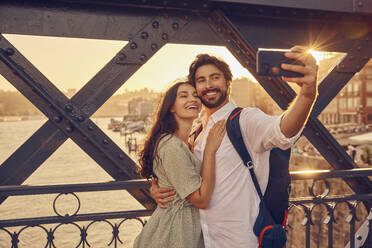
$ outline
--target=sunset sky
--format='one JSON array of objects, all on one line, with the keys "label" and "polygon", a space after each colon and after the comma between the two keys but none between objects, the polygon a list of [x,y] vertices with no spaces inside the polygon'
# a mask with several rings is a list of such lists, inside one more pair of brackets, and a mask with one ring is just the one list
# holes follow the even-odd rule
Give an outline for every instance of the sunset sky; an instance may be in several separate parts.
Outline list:
[{"label": "sunset sky", "polygon": [[[79,89],[95,75],[127,42],[119,41],[98,40],[86,39],[45,37],[18,35],[3,35],[29,60],[52,82],[61,90],[65,91],[70,88],[74,88]],[[169,84],[178,78],[186,76],[188,72],[188,67],[198,53],[209,53],[222,58],[229,64],[232,70],[234,78],[238,78],[243,76],[252,77],[246,69],[244,69],[225,47],[186,45],[168,44],[160,50],[134,75],[119,89],[117,93],[121,93],[126,89],[131,90],[140,89],[146,87],[154,90],[161,91],[166,88]],[[0,90],[16,90],[11,84],[2,77],[0,77]]]}]

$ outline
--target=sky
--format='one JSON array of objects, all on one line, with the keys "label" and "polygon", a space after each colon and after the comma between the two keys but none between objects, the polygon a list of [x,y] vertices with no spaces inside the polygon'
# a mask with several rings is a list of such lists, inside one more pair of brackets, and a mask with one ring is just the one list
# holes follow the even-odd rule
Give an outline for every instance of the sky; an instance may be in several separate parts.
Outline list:
[{"label": "sky", "polygon": [[[126,45],[126,41],[97,40],[91,39],[63,38],[20,35],[3,34],[7,39],[53,83],[62,91],[66,91],[71,88],[79,89],[89,81],[106,63],[110,61],[119,50]],[[207,53],[212,54],[223,59],[229,64],[233,74],[233,78],[248,77],[255,80],[246,69],[242,67],[232,54],[225,47],[213,46],[167,44],[162,48],[125,83],[116,93],[123,93],[125,89],[132,90],[141,89],[146,87],[153,90],[160,91],[164,90],[173,82],[177,79],[183,78],[187,75],[189,66],[197,54],[202,53]],[[0,75],[0,90],[16,90],[9,82]]]}]

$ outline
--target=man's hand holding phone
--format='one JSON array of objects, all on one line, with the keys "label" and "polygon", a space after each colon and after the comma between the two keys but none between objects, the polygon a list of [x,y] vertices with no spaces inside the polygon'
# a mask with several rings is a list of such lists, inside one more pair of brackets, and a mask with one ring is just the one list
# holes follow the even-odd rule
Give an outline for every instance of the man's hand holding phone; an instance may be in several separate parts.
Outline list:
[{"label": "man's hand holding phone", "polygon": [[308,52],[308,48],[303,46],[295,46],[290,49],[285,51],[281,50],[259,50],[257,53],[257,71],[259,75],[266,76],[281,76],[284,81],[298,84],[302,88],[301,92],[304,96],[315,97],[317,93],[317,89],[316,84],[318,67],[315,60],[312,55]]}]

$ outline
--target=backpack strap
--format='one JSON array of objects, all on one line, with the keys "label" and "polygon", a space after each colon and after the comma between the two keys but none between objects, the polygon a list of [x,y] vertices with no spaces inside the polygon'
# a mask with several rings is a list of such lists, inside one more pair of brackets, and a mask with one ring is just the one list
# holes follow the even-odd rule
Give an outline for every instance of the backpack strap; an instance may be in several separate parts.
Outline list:
[{"label": "backpack strap", "polygon": [[237,152],[241,158],[245,166],[248,167],[251,177],[257,192],[262,202],[263,202],[263,195],[261,190],[256,176],[254,171],[253,164],[251,157],[245,145],[241,131],[239,122],[240,114],[243,108],[237,107],[231,113],[226,123],[226,131],[230,140],[234,147]]}]

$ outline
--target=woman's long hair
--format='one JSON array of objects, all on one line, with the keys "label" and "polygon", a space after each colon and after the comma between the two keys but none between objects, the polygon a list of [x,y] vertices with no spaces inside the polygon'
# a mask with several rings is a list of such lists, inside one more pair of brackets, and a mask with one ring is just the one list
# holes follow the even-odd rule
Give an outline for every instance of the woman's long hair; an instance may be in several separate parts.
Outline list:
[{"label": "woman's long hair", "polygon": [[173,134],[177,130],[178,126],[171,109],[175,102],[177,96],[177,92],[180,85],[187,84],[187,82],[177,82],[166,91],[160,102],[153,125],[144,143],[144,147],[139,153],[139,163],[141,167],[140,172],[143,177],[146,178],[156,177],[153,171],[153,162],[157,157],[156,151],[159,142],[161,138],[168,134]]}]

